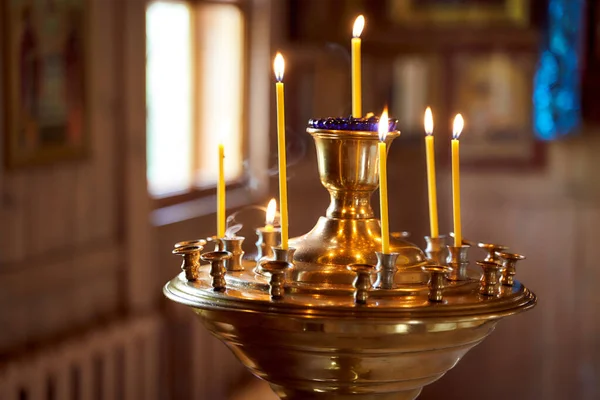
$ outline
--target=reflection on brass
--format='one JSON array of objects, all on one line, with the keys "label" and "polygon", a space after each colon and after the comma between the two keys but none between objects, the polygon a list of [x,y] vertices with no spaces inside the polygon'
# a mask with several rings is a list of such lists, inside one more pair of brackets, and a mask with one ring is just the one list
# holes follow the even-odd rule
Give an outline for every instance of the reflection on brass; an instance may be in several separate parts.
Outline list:
[{"label": "reflection on brass", "polygon": [[468,251],[471,246],[464,244],[458,247],[454,246],[447,246],[449,253],[447,261],[447,265],[451,268],[448,278],[453,281],[462,281],[468,279],[468,274],[467,270],[468,264]]},{"label": "reflection on brass", "polygon": [[448,251],[446,243],[446,236],[443,235],[438,237],[433,238],[425,235],[426,244],[425,253],[427,258],[435,263],[439,265],[445,265],[447,261],[448,255]]},{"label": "reflection on brass", "polygon": [[[395,262],[382,260],[381,284],[371,287],[381,245],[380,224],[373,214],[369,201],[378,184],[377,167],[377,132],[309,130],[316,143],[321,182],[332,195],[329,209],[308,234],[289,240],[294,249],[273,248],[273,260],[265,260],[266,269],[256,265],[256,260],[243,260],[243,271],[225,273],[224,260],[232,255],[227,252],[210,252],[201,257],[212,265],[199,266],[197,281],[186,281],[183,273],[166,284],[164,294],[172,300],[190,306],[209,330],[224,342],[254,374],[269,382],[276,394],[286,400],[414,400],[425,386],[437,380],[463,357],[465,353],[492,332],[500,319],[533,308],[537,297],[522,284],[502,287],[498,284],[498,263],[485,264],[483,282],[481,270],[468,270],[467,246],[448,247],[448,271],[442,266],[430,265],[422,250],[399,235],[391,237],[391,252],[398,253]],[[392,132],[388,137],[390,142],[399,132]]]},{"label": "reflection on brass", "polygon": [[214,252],[205,253],[201,256],[202,260],[210,262],[211,265],[209,274],[212,278],[211,285],[214,291],[225,291],[226,287],[226,283],[225,276],[226,271],[225,262],[230,259],[231,259],[232,255],[230,252],[224,251],[212,251]]},{"label": "reflection on brass", "polygon": [[366,304],[368,299],[369,291],[372,289],[371,276],[374,271],[374,267],[372,265],[364,264],[352,264],[346,268],[356,274],[356,278],[353,283],[353,285],[356,290],[354,296],[356,304]]},{"label": "reflection on brass", "polygon": [[[200,259],[200,254],[203,248],[201,245],[197,245],[183,244],[181,243],[189,243],[187,242],[180,242],[175,245],[175,249],[171,252],[174,254],[183,256],[183,261],[181,267],[185,274],[186,279],[189,281],[195,281],[198,277],[198,269],[200,265],[199,261]],[[188,241],[191,242],[196,242],[194,241]]]},{"label": "reflection on brass", "polygon": [[397,270],[396,261],[400,254],[398,253],[391,253],[387,254],[379,252],[376,252],[378,262],[376,267],[377,275],[377,279],[374,285],[375,288],[388,289],[393,289],[394,285],[395,277]]},{"label": "reflection on brass", "polygon": [[483,274],[481,280],[481,284],[480,293],[486,296],[495,296],[499,295],[500,291],[499,278],[499,273],[502,267],[501,265],[495,262],[491,261],[477,261],[477,263],[483,270]]},{"label": "reflection on brass", "polygon": [[525,256],[519,254],[497,251],[496,254],[502,261],[503,268],[502,276],[501,280],[503,285],[508,286],[514,286],[514,278],[516,274],[516,263],[521,260],[525,259]]},{"label": "reflection on brass", "polygon": [[262,269],[270,274],[270,279],[269,284],[270,288],[269,292],[272,299],[278,300],[283,298],[284,294],[285,279],[286,271],[292,267],[292,264],[290,262],[278,260],[265,260],[261,262]]},{"label": "reflection on brass", "polygon": [[227,271],[235,272],[236,271],[241,271],[244,269],[242,265],[242,258],[244,254],[242,247],[243,242],[245,238],[240,236],[233,237],[226,237],[221,239],[222,245],[222,250],[225,251],[230,252],[232,256],[225,261],[225,266]]}]

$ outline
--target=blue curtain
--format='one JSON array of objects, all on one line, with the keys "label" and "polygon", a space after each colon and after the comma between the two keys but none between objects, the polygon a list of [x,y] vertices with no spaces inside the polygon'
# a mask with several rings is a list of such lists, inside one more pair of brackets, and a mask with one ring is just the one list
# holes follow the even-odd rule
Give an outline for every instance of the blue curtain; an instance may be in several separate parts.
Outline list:
[{"label": "blue curtain", "polygon": [[552,140],[573,132],[581,124],[580,65],[582,58],[583,20],[584,0],[549,0],[547,29],[535,78],[533,99],[534,107],[534,127],[537,137],[543,140]]}]

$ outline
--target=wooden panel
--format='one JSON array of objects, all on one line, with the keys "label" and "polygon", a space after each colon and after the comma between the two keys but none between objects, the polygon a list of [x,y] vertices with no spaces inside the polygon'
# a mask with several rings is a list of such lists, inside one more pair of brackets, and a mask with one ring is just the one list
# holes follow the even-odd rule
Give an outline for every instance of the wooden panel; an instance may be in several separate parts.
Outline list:
[{"label": "wooden panel", "polygon": [[26,253],[26,249],[25,218],[26,199],[25,194],[26,178],[23,173],[12,173],[14,174],[4,176],[2,183],[2,198],[0,202],[0,221],[2,228],[0,231],[0,265],[17,261],[23,258]]}]

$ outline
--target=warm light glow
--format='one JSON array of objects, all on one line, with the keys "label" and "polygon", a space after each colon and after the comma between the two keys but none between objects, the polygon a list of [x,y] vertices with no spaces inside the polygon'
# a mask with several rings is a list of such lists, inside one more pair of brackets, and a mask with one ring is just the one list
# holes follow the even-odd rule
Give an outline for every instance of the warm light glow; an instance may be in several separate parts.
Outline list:
[{"label": "warm light glow", "polygon": [[360,37],[365,25],[365,19],[363,15],[359,15],[356,19],[353,26],[353,37],[356,38]]},{"label": "warm light glow", "polygon": [[455,117],[453,125],[453,139],[458,139],[464,127],[464,120],[461,114],[457,114]]},{"label": "warm light glow", "polygon": [[389,123],[387,106],[382,113],[381,117],[380,118],[378,128],[379,138],[381,141],[385,141],[387,135],[389,130]]},{"label": "warm light glow", "polygon": [[274,60],[274,69],[276,80],[280,83],[283,79],[285,67],[285,62],[283,57],[281,53],[277,53],[277,54]]},{"label": "warm light glow", "polygon": [[274,225],[275,216],[276,212],[276,202],[275,198],[272,198],[269,203],[267,208],[266,215],[266,225]]},{"label": "warm light glow", "polygon": [[432,135],[434,126],[431,108],[429,107],[428,106],[425,112],[424,121],[425,133],[428,135]]}]

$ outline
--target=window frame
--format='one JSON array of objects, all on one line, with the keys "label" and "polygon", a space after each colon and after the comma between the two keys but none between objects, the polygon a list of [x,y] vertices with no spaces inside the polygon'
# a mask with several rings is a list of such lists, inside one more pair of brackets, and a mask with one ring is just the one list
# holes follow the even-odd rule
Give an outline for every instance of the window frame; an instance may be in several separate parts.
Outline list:
[{"label": "window frame", "polygon": [[[201,32],[197,21],[201,6],[210,4],[225,5],[231,5],[237,7],[243,15],[243,25],[242,30],[244,34],[242,46],[243,50],[243,72],[241,92],[242,114],[241,135],[240,142],[241,146],[242,162],[249,160],[249,110],[250,54],[251,46],[249,26],[250,14],[250,8],[247,0],[152,0],[148,2],[147,7],[156,2],[164,2],[183,3],[187,4],[190,10],[190,25],[191,29],[190,50],[192,61],[192,74],[191,79],[193,88],[192,95],[192,122],[191,145],[192,149],[198,148],[201,133],[198,121],[198,111],[202,90],[200,78],[200,56],[198,39]],[[199,168],[199,158],[196,150],[193,150],[192,162],[192,180],[191,185],[187,190],[158,196],[149,195],[154,209],[160,209],[209,197],[215,195],[217,185],[196,186],[195,181],[196,172]],[[243,170],[242,176],[227,181],[227,192],[233,192],[248,186],[249,178]]]}]

